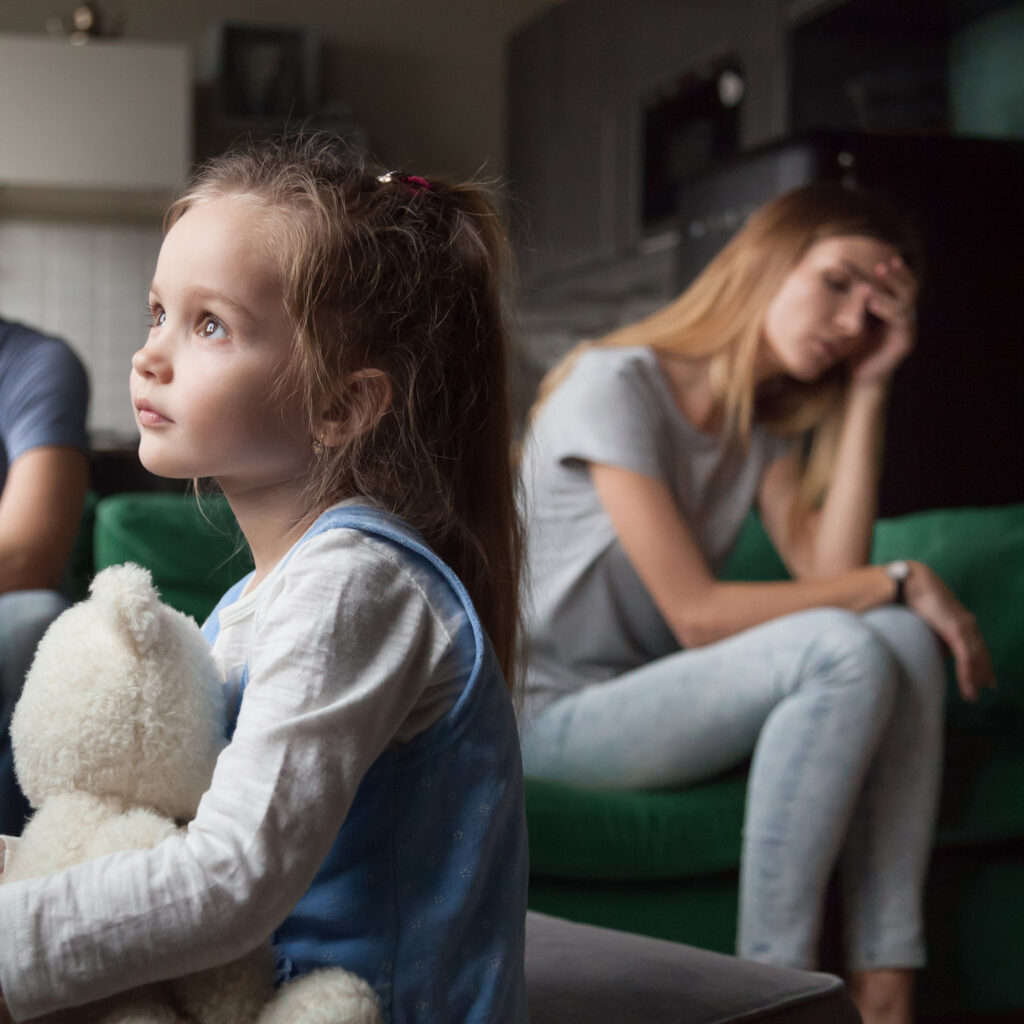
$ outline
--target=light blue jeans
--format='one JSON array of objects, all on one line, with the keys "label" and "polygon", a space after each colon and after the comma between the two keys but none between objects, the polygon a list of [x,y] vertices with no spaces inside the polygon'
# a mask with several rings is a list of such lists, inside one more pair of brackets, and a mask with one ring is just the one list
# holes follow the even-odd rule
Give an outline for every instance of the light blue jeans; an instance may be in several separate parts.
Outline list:
[{"label": "light blue jeans", "polygon": [[860,615],[826,607],[783,617],[711,645],[670,655],[608,682],[591,685],[548,706],[523,727],[523,756],[527,775],[598,787],[629,788],[676,787],[705,780],[752,757],[743,839],[737,953],[746,958],[802,968],[816,967],[825,890],[838,860],[842,879],[847,969],[914,968],[925,962],[921,898],[931,845],[941,772],[944,675],[938,640],[920,618],[902,607],[885,607]]},{"label": "light blue jeans", "polygon": [[0,714],[0,834],[20,835],[29,807],[16,781],[9,732],[10,719],[20,694],[37,645],[48,626],[70,603],[58,593],[46,590],[12,591],[0,595]]}]

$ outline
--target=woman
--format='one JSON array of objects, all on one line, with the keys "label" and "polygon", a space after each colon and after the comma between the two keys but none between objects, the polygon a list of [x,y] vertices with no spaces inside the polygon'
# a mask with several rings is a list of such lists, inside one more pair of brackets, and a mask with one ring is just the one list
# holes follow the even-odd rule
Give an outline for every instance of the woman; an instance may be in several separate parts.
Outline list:
[{"label": "woman", "polygon": [[[545,380],[524,452],[523,479],[528,511],[529,671],[522,727],[526,771],[535,776],[613,788],[678,786],[707,778],[753,755],[743,845],[738,953],[750,958],[807,968],[815,967],[824,893],[831,870],[842,850],[850,990],[866,1022],[911,1020],[912,970],[925,962],[920,904],[940,777],[943,677],[939,639],[953,652],[961,694],[970,701],[992,681],[991,662],[974,620],[930,569],[917,561],[868,566],[885,412],[892,374],[915,344],[916,262],[907,232],[886,205],[853,191],[818,184],[787,194],[760,209],[685,293],[645,320],[575,350]],[[722,583],[715,578],[753,505],[792,575],[791,583]]]}]

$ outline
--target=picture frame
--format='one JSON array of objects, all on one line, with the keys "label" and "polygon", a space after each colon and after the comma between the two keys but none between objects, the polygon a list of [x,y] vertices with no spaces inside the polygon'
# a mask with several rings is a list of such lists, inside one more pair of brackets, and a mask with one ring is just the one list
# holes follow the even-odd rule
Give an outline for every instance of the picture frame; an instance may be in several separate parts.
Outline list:
[{"label": "picture frame", "polygon": [[218,24],[213,31],[213,77],[222,116],[234,119],[282,122],[306,118],[317,111],[319,99],[319,49],[316,34],[305,26],[269,25],[227,21]]}]

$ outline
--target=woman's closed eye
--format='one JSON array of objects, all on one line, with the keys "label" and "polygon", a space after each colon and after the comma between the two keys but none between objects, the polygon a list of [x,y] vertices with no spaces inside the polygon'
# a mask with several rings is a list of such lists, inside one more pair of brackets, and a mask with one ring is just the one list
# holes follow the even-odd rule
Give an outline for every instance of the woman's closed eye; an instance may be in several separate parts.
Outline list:
[{"label": "woman's closed eye", "polygon": [[881,317],[867,309],[865,313],[865,329],[869,332],[878,330],[882,328],[886,325],[886,321]]},{"label": "woman's closed eye", "polygon": [[829,289],[838,293],[844,293],[848,291],[851,285],[851,279],[847,277],[833,274],[825,274],[824,279],[826,284]]}]

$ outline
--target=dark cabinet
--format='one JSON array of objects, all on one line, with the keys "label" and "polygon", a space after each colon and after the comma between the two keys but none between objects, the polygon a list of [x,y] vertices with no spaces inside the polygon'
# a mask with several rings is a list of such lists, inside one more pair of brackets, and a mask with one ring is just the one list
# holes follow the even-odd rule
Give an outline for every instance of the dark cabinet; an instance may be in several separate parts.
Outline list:
[{"label": "dark cabinet", "polygon": [[[517,244],[522,275],[529,284],[559,286],[622,261],[653,259],[667,247],[663,236],[673,234],[673,225],[645,225],[643,211],[645,111],[665,96],[699,87],[725,65],[738,71],[745,89],[738,107],[738,148],[769,140],[783,131],[785,118],[783,56],[786,16],[784,0],[719,0],[715,3],[683,0],[568,0],[556,5],[510,40],[508,55],[509,178],[516,203]],[[678,159],[691,157],[695,147],[682,138]]]}]

